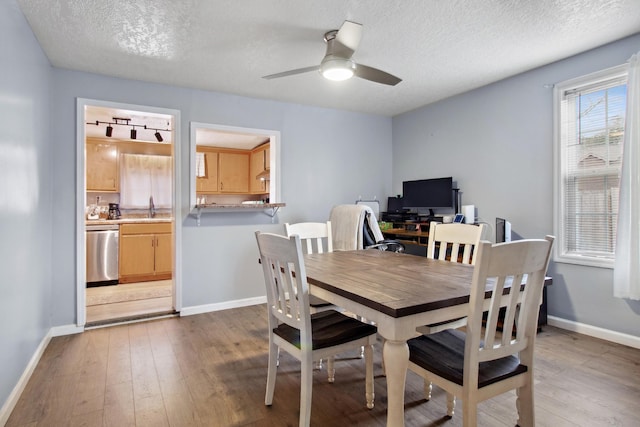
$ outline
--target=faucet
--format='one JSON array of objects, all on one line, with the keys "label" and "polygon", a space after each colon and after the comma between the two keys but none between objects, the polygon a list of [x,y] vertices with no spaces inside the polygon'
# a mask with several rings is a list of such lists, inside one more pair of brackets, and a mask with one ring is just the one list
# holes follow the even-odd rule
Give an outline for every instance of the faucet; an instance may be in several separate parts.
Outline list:
[{"label": "faucet", "polygon": [[156,214],[156,212],[152,196],[150,196],[149,200],[149,204],[148,217],[150,218],[154,218]]}]

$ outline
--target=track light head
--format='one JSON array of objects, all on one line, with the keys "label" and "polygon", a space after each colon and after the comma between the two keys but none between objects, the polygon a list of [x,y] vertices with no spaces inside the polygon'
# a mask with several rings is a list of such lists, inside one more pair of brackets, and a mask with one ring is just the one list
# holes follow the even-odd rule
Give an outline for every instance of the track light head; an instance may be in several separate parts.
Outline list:
[{"label": "track light head", "polygon": [[106,127],[106,135],[107,137],[111,137],[112,136],[113,128],[110,124]]},{"label": "track light head", "polygon": [[163,140],[163,138],[159,131],[156,131],[155,136],[158,142],[162,142]]},{"label": "track light head", "polygon": [[135,128],[132,128],[130,132],[130,138],[134,140],[137,138],[137,132]]}]

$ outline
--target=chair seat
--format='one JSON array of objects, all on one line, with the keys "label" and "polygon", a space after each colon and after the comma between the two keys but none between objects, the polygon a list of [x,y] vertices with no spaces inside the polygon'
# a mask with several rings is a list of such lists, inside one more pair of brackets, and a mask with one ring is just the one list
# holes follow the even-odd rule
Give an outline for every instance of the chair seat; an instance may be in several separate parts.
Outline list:
[{"label": "chair seat", "polygon": [[[377,328],[373,325],[367,324],[338,312],[334,310],[328,310],[322,312],[311,314],[312,338],[312,349],[315,350],[338,345],[369,336],[377,332]],[[285,324],[281,324],[276,328],[274,328],[273,332],[296,347],[300,348],[300,335],[299,330]]]},{"label": "chair seat", "polygon": [[[463,381],[464,351],[466,334],[460,330],[449,329],[444,331],[428,335],[423,335],[408,341],[410,352],[410,361],[423,368],[462,387]],[[521,364],[518,358],[514,356],[508,356],[500,359],[479,363],[478,387],[481,388],[528,371],[526,366]]]},{"label": "chair seat", "polygon": [[333,304],[325,300],[319,298],[313,295],[309,295],[309,303],[310,307],[315,308],[320,308],[333,306]]}]

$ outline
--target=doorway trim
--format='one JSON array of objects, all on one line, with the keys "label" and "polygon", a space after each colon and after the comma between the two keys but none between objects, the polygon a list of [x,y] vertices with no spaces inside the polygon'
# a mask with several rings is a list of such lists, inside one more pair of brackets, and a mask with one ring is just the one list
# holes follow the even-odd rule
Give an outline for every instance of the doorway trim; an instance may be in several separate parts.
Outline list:
[{"label": "doorway trim", "polygon": [[84,328],[86,321],[86,247],[85,236],[86,228],[85,223],[86,189],[85,166],[85,106],[92,106],[131,110],[169,115],[173,115],[173,145],[172,149],[174,178],[173,183],[172,206],[174,244],[173,257],[174,268],[173,275],[173,302],[175,311],[180,312],[182,305],[182,268],[181,257],[182,237],[181,180],[180,155],[181,151],[181,119],[179,110],[148,106],[113,102],[82,98],[77,98],[76,105],[76,134],[77,138],[76,149],[76,304],[76,323],[78,327]]}]

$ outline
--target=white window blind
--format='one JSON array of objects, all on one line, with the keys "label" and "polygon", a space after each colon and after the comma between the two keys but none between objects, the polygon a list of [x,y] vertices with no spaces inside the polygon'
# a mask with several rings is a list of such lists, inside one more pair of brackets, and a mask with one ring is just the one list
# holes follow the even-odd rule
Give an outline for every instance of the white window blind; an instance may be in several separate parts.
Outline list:
[{"label": "white window blind", "polygon": [[172,208],[172,177],[171,156],[130,154],[122,154],[120,169],[121,174],[120,187],[120,206],[125,209],[148,209],[151,196],[153,198],[155,208]]},{"label": "white window blind", "polygon": [[556,126],[556,189],[557,195],[555,205],[556,227],[555,233],[560,238],[555,261],[612,267],[615,253],[615,242],[618,208],[619,178],[621,168],[626,100],[626,70],[616,69],[557,85],[555,90]]}]

